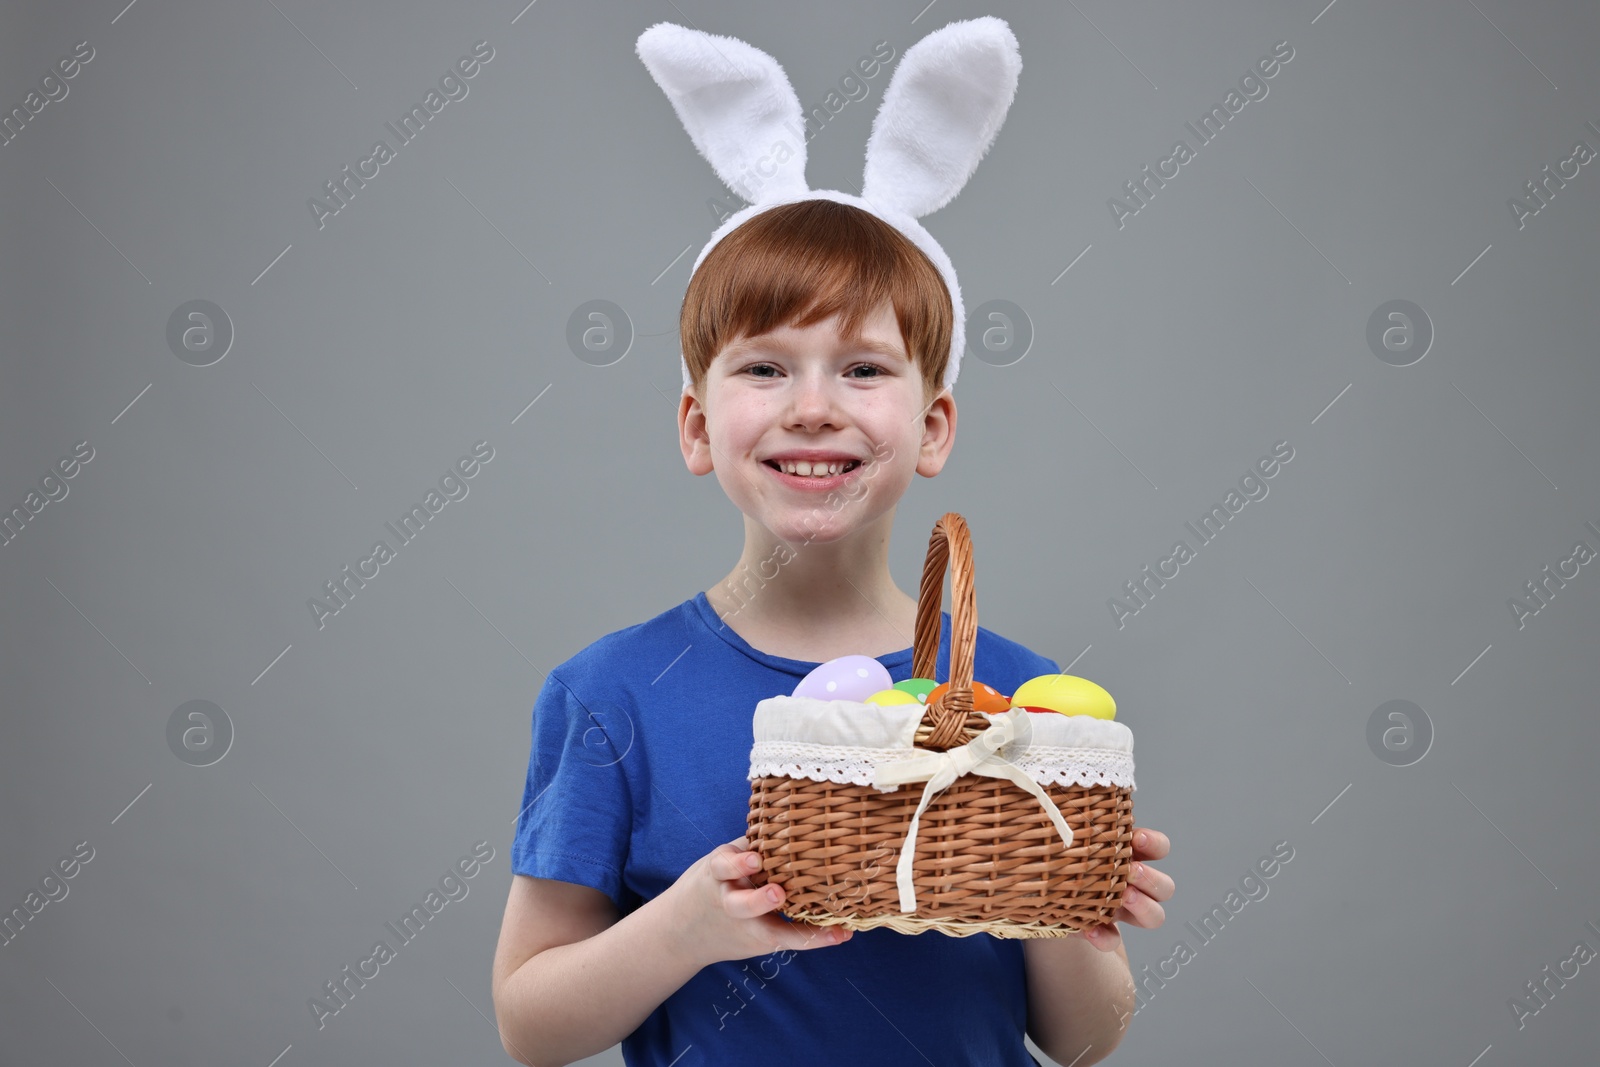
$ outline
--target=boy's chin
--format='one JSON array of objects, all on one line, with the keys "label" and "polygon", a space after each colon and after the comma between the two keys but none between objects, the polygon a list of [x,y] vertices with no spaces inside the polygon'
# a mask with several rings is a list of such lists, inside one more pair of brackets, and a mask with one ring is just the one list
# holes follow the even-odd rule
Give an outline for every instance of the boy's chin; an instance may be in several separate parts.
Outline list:
[{"label": "boy's chin", "polygon": [[785,515],[769,515],[757,520],[775,537],[789,544],[820,545],[847,540],[864,532],[875,520],[864,514],[849,515],[842,512],[822,518],[810,511],[789,516]]}]

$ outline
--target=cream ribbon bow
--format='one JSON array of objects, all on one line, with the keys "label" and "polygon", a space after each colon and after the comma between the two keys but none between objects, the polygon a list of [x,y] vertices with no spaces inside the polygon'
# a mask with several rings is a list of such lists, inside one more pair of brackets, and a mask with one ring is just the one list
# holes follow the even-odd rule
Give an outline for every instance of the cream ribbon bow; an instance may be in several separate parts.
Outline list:
[{"label": "cream ribbon bow", "polygon": [[1072,842],[1072,831],[1044,789],[1026,773],[997,753],[1004,745],[1031,737],[1031,725],[1025,716],[1031,713],[1020,707],[992,717],[993,724],[964,745],[948,750],[878,765],[875,769],[874,785],[882,792],[892,791],[901,784],[928,781],[919,803],[912,816],[896,869],[900,911],[908,914],[917,910],[912,871],[920,817],[934,796],[965,774],[971,773],[1010,780],[1036,797],[1068,848]]}]

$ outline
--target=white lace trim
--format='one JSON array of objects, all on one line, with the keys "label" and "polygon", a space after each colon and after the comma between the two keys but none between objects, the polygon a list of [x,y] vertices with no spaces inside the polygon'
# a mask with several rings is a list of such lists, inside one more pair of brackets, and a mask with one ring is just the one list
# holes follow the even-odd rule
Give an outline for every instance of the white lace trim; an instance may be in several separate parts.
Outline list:
[{"label": "white lace trim", "polygon": [[752,746],[749,780],[769,776],[783,776],[866,786],[874,785],[876,763],[913,758],[924,751],[914,748],[873,748],[828,745],[779,740],[757,742]]},{"label": "white lace trim", "polygon": [[1062,748],[1034,745],[1012,762],[1036,781],[1045,784],[1092,786],[1124,786],[1136,791],[1132,754],[1118,750],[1097,748]]},{"label": "white lace trim", "polygon": [[[749,779],[778,776],[874,787],[877,765],[921,756],[929,750],[913,748],[858,747],[787,740],[757,740],[751,748]],[[1122,786],[1136,791],[1131,753],[1109,748],[1085,748],[1032,745],[1012,762],[1021,770],[1040,784]]]}]

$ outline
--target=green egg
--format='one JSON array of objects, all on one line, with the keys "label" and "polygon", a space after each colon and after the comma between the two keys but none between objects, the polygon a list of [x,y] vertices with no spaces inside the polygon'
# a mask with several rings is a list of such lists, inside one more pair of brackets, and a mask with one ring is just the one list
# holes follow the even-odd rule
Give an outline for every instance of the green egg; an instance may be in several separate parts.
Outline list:
[{"label": "green egg", "polygon": [[929,693],[939,684],[932,679],[918,678],[911,678],[894,684],[892,688],[912,694],[919,703],[925,704]]}]

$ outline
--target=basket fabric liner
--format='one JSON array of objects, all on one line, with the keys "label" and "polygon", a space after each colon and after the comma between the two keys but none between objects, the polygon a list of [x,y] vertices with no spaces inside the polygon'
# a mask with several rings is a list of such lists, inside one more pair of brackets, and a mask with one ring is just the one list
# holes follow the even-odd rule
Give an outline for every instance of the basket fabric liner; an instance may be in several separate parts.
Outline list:
[{"label": "basket fabric liner", "polygon": [[[748,780],[776,776],[872,786],[886,792],[895,787],[878,787],[876,769],[883,764],[920,757],[929,751],[914,746],[914,736],[925,711],[922,704],[881,705],[845,700],[824,700],[805,697],[777,696],[761,700],[755,708]],[[1074,716],[1026,712],[1032,739],[1006,746],[999,754],[1040,784],[1122,786],[1135,790],[1132,731],[1120,722],[1083,715]]]}]

